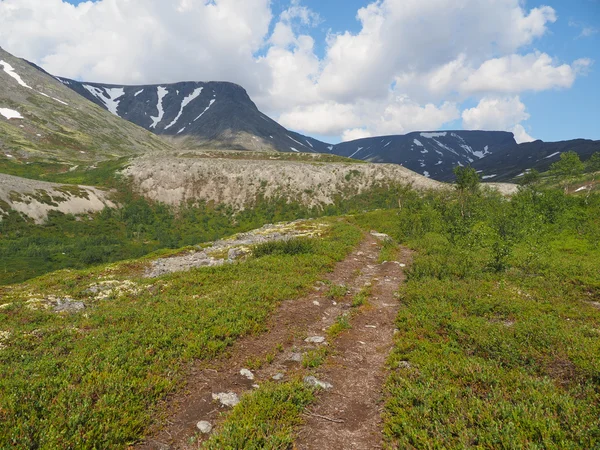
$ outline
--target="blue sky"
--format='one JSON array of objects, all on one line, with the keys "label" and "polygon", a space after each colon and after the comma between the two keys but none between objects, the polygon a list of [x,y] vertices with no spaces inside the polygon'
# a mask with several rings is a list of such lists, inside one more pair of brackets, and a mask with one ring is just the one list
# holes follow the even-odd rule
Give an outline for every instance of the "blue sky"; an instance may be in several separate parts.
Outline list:
[{"label": "blue sky", "polygon": [[[74,78],[128,84],[159,83],[186,79],[234,81],[244,86],[260,108],[285,126],[332,142],[370,135],[405,133],[413,130],[479,128],[512,130],[522,141],[536,138],[551,141],[582,137],[600,140],[600,0],[420,0],[381,0],[377,3],[361,0],[177,0],[166,2],[159,0],[104,0],[67,10],[66,0],[0,0],[0,46],[40,64],[50,72]],[[12,15],[2,14],[3,5]],[[68,0],[73,6],[83,2]],[[360,20],[356,13],[363,7]]]}]

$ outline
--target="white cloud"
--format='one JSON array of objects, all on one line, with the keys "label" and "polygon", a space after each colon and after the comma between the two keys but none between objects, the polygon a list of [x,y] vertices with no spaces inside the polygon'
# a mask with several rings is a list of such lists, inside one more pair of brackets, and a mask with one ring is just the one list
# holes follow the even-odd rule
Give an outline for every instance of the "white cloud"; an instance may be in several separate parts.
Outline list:
[{"label": "white cloud", "polygon": [[569,26],[580,29],[580,34],[576,38],[581,38],[590,37],[598,33],[600,29],[596,27],[588,25],[587,24],[571,20],[569,20]]},{"label": "white cloud", "polygon": [[527,91],[541,91],[556,88],[567,88],[571,87],[575,79],[577,71],[575,67],[567,64],[555,66],[550,56],[544,53],[531,53],[523,56],[515,54],[487,60],[461,84],[461,91],[468,94],[493,92],[498,93],[517,93]]},{"label": "white cloud", "polygon": [[264,43],[272,18],[269,0],[218,0],[210,2],[186,0],[167,2],[160,0],[106,0],[82,3],[76,7],[60,0],[2,0],[0,4],[0,41],[7,50],[41,64],[49,72],[68,77],[97,81],[120,83],[161,83],[192,79],[209,80],[232,80],[256,90],[269,75],[256,61],[253,55]]},{"label": "white cloud", "polygon": [[[273,21],[271,0],[104,0],[82,3],[76,7],[59,0],[0,0],[0,42],[7,50],[34,61],[54,74],[93,81],[134,84],[171,82],[185,80],[229,80],[243,85],[261,109],[294,130],[324,135],[351,136],[396,133],[439,128],[461,116],[459,105],[468,99],[481,100],[478,107],[464,112],[463,123],[476,123],[484,112],[491,118],[490,100],[532,91],[571,87],[577,76],[584,75],[593,62],[584,58],[569,64],[555,62],[549,54],[538,52],[524,54],[522,50],[544,35],[558,16],[548,5],[527,10],[521,0],[377,0],[358,10],[356,17],[360,25],[359,32],[328,33],[324,55],[319,57],[311,30],[324,20],[298,0],[290,0],[287,8]],[[513,120],[514,108],[504,108],[494,114],[508,114],[505,129],[511,129],[527,119]]]},{"label": "white cloud", "polygon": [[497,130],[510,131],[514,133],[517,142],[527,142],[535,139],[528,135],[521,123],[529,119],[530,115],[526,112],[526,108],[518,96],[513,97],[493,98],[487,97],[483,98],[476,107],[464,110],[462,116],[464,129],[493,130]]},{"label": "white cloud", "polygon": [[342,135],[342,141],[345,142],[365,138],[372,137],[372,134],[364,128],[355,128],[353,129],[345,130]]}]

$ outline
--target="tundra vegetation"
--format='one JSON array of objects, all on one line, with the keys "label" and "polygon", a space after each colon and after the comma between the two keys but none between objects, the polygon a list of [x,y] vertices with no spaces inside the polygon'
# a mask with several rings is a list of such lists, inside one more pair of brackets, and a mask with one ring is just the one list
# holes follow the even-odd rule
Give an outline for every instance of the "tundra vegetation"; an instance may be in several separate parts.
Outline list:
[{"label": "tundra vegetation", "polygon": [[[122,191],[122,210],[107,210],[87,220],[57,215],[41,228],[13,216],[2,222],[1,261],[7,261],[6,274],[20,266],[21,279],[67,267],[73,267],[0,289],[0,448],[122,448],[142,439],[160,400],[180,386],[192,361],[216,359],[241,336],[263,332],[266,320],[281,301],[304,294],[359,243],[364,232],[373,229],[391,236],[379,259],[393,260],[397,243],[417,250],[407,281],[398,293],[401,304],[384,393],[384,440],[387,448],[598,448],[600,441],[600,197],[597,192],[565,193],[562,176],[571,177],[570,186],[595,175],[552,174],[523,186],[509,199],[475,184],[454,191],[416,192],[408,188],[376,191],[318,213],[346,217],[326,219],[330,230],[320,238],[259,246],[252,257],[237,264],[205,268],[148,279],[142,277],[150,257],[138,257],[158,249],[182,247],[261,225],[266,221],[293,219],[316,214],[293,204],[266,203],[238,216],[210,205],[190,205],[177,212]],[[293,442],[294,427],[301,422],[302,412],[320,393],[295,379],[280,383],[267,383],[243,397],[206,444],[207,448],[284,448]],[[307,369],[327,363],[328,352],[309,355],[303,362]],[[84,302],[86,308],[74,313],[56,313],[56,304]],[[329,332],[334,336],[353,326],[352,315],[339,320]],[[354,296],[355,308],[368,307],[369,290]],[[101,256],[77,262],[90,247]],[[37,272],[27,266],[45,261],[45,267]],[[333,299],[343,294],[333,286],[329,290]],[[22,247],[41,254],[19,253]],[[368,205],[381,209],[363,213]],[[105,264],[120,258],[128,261]]]}]

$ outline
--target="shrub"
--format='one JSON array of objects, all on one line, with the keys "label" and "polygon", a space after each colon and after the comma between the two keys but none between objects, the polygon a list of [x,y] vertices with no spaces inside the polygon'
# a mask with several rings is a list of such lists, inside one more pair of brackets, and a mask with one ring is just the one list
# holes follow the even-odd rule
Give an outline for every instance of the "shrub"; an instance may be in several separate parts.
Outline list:
[{"label": "shrub", "polygon": [[312,253],[314,249],[314,242],[307,238],[294,238],[286,240],[266,242],[253,247],[252,252],[255,257],[261,257],[269,255],[295,255]]}]

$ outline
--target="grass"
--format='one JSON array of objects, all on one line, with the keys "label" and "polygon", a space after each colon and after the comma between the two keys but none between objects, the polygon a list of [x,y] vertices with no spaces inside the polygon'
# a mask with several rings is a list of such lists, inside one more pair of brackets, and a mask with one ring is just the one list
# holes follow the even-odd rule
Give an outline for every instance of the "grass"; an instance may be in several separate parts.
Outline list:
[{"label": "grass", "polygon": [[[136,261],[81,271],[62,271],[19,285],[3,288],[1,292],[3,303],[11,303],[0,310],[0,330],[9,334],[0,353],[0,414],[3,425],[0,429],[0,448],[121,448],[139,440],[150,422],[154,405],[181,384],[189,363],[197,359],[208,360],[219,355],[240,336],[263,331],[266,318],[281,300],[299,295],[308,289],[337,261],[343,258],[361,238],[361,232],[347,223],[335,221],[329,234],[317,242],[311,254],[269,255],[242,263],[216,268],[206,268],[150,280],[137,278],[145,263]],[[35,297],[44,298],[50,294],[83,301],[88,307],[80,314],[58,314],[46,309],[31,309],[28,301]],[[104,300],[94,300],[87,290],[94,283],[107,277],[131,280],[133,287]],[[303,404],[301,400],[293,400],[291,404]],[[273,433],[273,442],[279,442]]]},{"label": "grass", "polygon": [[352,303],[352,307],[357,308],[361,306],[366,305],[371,294],[371,287],[369,284],[368,286],[364,286],[353,298]]},{"label": "grass", "polygon": [[307,238],[293,238],[280,241],[271,241],[256,245],[252,249],[252,254],[256,257],[260,257],[268,255],[291,255],[308,254],[312,253],[314,245],[313,241]]},{"label": "grass", "polygon": [[345,297],[348,292],[348,289],[346,285],[331,284],[328,289],[326,295],[329,299],[339,300]]},{"label": "grass", "polygon": [[243,396],[240,403],[233,410],[224,423],[203,447],[210,450],[233,449],[250,449],[254,450],[265,449],[283,449],[290,448],[293,444],[293,431],[301,422],[301,414],[305,407],[314,399],[313,390],[305,386],[299,379],[291,382],[278,384],[270,382],[263,384],[260,389],[248,395]]},{"label": "grass", "polygon": [[[368,209],[397,203],[395,197],[406,188],[374,188],[347,200],[338,200],[335,205],[327,205],[322,208],[308,208],[296,202],[289,202],[284,198],[265,200],[259,198],[252,208],[235,213],[227,206],[202,203],[183,206],[177,209],[158,203],[148,201],[133,193],[127,183],[114,177],[114,165],[126,165],[126,159],[98,164],[96,171],[82,170],[57,175],[54,180],[62,183],[98,181],[103,178],[106,186],[110,185],[116,188],[116,201],[121,207],[117,209],[107,208],[96,214],[77,217],[52,211],[44,225],[36,225],[26,221],[14,211],[5,216],[2,212],[10,209],[7,203],[0,202],[0,214],[4,215],[0,221],[0,285],[16,283],[57,270],[66,268],[83,269],[106,263],[140,257],[162,249],[170,249],[194,245],[215,240],[234,233],[247,231],[258,228],[266,224],[312,217],[335,216],[351,211]],[[293,240],[286,243],[274,243],[255,249],[259,254],[271,252],[310,252],[310,240]],[[64,185],[64,190],[73,190],[70,186]]]},{"label": "grass", "polygon": [[349,319],[347,315],[342,315],[337,317],[333,325],[328,328],[327,333],[330,338],[334,338],[341,334],[342,332],[351,328]]},{"label": "grass", "polygon": [[311,350],[305,353],[303,357],[302,362],[303,367],[308,369],[313,368],[319,367],[324,363],[329,352],[327,347],[322,346],[314,350]]},{"label": "grass", "polygon": [[393,239],[389,238],[383,241],[381,250],[378,256],[378,263],[382,263],[388,261],[394,261],[397,259],[398,251],[398,245]]},{"label": "grass", "polygon": [[[385,448],[536,448],[555,449],[600,448],[600,319],[597,309],[591,302],[600,300],[599,198],[565,197],[561,191],[539,191],[534,195],[525,189],[509,202],[490,194],[470,199],[465,209],[470,216],[461,217],[458,201],[453,197],[428,196],[413,203],[408,200],[401,210],[372,212],[352,218],[364,228],[385,232],[417,251],[407,282],[400,291],[401,309],[398,315],[394,349],[389,359],[390,374],[386,384],[386,404],[384,416]],[[407,360],[411,366],[398,364]]]}]

